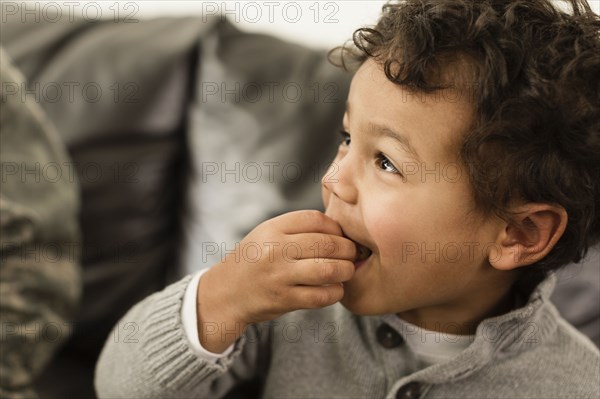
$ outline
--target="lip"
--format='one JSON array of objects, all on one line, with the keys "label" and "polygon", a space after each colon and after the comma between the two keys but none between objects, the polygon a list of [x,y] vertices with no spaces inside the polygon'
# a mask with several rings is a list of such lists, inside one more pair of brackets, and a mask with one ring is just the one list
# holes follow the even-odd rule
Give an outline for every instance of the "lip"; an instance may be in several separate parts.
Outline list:
[{"label": "lip", "polygon": [[357,262],[354,262],[355,268],[356,269],[360,268],[362,266],[368,262],[369,262],[373,255],[373,253],[371,253],[371,255],[365,259]]}]

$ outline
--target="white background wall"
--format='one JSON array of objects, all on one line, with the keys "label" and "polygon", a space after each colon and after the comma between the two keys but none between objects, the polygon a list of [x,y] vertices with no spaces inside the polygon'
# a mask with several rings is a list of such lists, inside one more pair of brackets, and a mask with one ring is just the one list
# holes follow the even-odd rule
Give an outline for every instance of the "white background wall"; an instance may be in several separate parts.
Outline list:
[{"label": "white background wall", "polygon": [[[352,34],[357,28],[375,24],[385,0],[298,0],[294,1],[280,0],[235,1],[231,0],[216,0],[212,1],[184,0],[175,1],[163,0],[64,0],[34,1],[2,0],[2,12],[8,12],[14,5],[26,3],[28,9],[38,8],[38,16],[51,20],[55,19],[58,6],[70,11],[63,11],[63,19],[71,14],[79,18],[96,19],[101,18],[114,19],[116,15],[120,20],[153,18],[163,16],[192,16],[224,14],[231,20],[237,22],[242,30],[271,34],[292,41],[316,47],[329,48],[339,45],[351,38]],[[596,13],[600,13],[600,0],[587,0]],[[559,4],[566,5],[566,0],[554,0]]]},{"label": "white background wall", "polygon": [[[375,23],[385,0],[362,0],[330,1],[326,0],[274,1],[192,1],[141,0],[134,3],[139,9],[137,14],[141,18],[164,16],[172,16],[199,15],[220,12],[227,14],[229,18],[236,21],[244,30],[256,32],[268,33],[297,42],[319,47],[329,48],[341,44],[350,38],[355,29]],[[587,0],[596,13],[600,13],[600,0]],[[566,4],[565,0],[556,0],[558,4]]]},{"label": "white background wall", "polygon": [[28,20],[55,22],[67,20],[72,21],[83,19],[93,21],[102,19],[133,22],[142,19],[170,16],[174,17],[224,15],[230,20],[237,23],[242,30],[271,34],[295,42],[311,46],[327,48],[343,44],[357,28],[375,24],[385,0],[243,0],[210,0],[204,1],[192,0],[12,0],[0,0],[0,15],[20,15],[23,21]]},{"label": "white background wall", "polygon": [[306,0],[302,1],[262,1],[139,1],[135,3],[139,6],[138,15],[142,18],[162,16],[184,16],[208,14],[220,12],[226,14],[230,20],[238,22],[242,29],[249,31],[273,34],[286,39],[314,46],[329,48],[341,44],[352,36],[353,31],[359,27],[375,23],[385,1],[381,0],[327,1]]}]

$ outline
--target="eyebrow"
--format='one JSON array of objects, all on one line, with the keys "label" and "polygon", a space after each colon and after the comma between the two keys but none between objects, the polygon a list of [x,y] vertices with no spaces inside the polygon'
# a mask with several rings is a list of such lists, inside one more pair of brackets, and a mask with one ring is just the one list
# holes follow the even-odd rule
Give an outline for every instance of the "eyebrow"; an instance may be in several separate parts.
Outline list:
[{"label": "eyebrow", "polygon": [[[418,162],[422,162],[419,155],[406,137],[395,131],[390,127],[369,122],[368,125],[369,130],[370,130],[378,136],[390,137],[390,138],[394,139],[399,143],[403,150],[413,156]],[[350,115],[350,106],[349,102],[346,102],[346,112]]]}]

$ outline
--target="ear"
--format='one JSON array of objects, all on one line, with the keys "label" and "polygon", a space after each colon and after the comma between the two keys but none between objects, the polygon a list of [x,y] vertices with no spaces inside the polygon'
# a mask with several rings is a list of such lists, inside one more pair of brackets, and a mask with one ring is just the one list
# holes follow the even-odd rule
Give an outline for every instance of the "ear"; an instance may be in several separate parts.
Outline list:
[{"label": "ear", "polygon": [[495,251],[491,251],[488,255],[488,260],[493,267],[499,270],[510,270],[536,263],[545,257],[555,245],[563,234],[566,227],[568,218],[565,209],[561,206],[548,204],[528,203],[513,210],[517,216],[510,222],[503,223],[502,228],[496,240]]}]

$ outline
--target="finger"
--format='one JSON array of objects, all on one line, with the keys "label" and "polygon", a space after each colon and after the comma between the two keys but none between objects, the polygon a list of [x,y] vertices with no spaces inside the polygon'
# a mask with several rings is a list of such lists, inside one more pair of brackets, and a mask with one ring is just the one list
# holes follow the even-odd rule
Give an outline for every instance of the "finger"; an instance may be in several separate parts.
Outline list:
[{"label": "finger", "polygon": [[344,295],[344,288],[341,283],[327,286],[296,286],[291,289],[291,301],[295,309],[309,309],[320,308],[332,305],[340,301]]},{"label": "finger", "polygon": [[343,234],[342,230],[339,224],[322,212],[314,210],[302,210],[287,213],[274,218],[270,220],[278,230],[287,234],[293,234],[313,232],[342,236]]},{"label": "finger", "polygon": [[297,244],[296,249],[297,254],[296,259],[322,258],[341,259],[354,261],[357,256],[357,251],[356,244],[352,241],[344,237],[329,234],[315,233],[300,233],[293,236],[293,243]]},{"label": "finger", "polygon": [[354,276],[355,271],[355,267],[353,263],[347,260],[331,259],[323,259],[315,258],[313,259],[306,259],[300,260],[293,264],[290,270],[288,284],[293,285],[299,285],[320,286],[326,284],[333,284],[348,281]]}]

